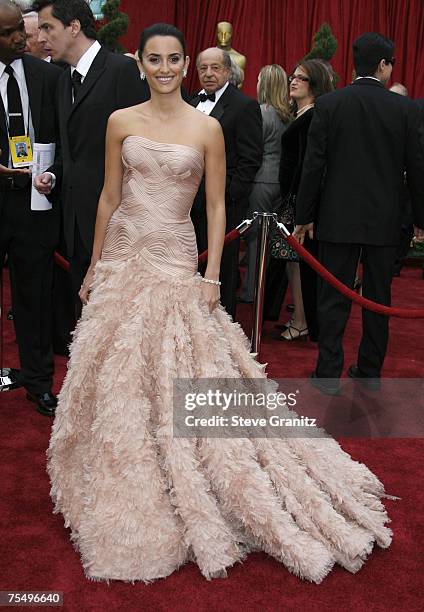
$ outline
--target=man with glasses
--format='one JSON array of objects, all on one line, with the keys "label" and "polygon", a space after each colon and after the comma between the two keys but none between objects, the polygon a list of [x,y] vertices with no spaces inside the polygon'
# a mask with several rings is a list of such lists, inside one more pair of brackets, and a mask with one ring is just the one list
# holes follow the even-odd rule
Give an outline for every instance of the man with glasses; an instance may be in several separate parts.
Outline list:
[{"label": "man with glasses", "polygon": [[[401,197],[405,170],[410,191],[416,239],[424,240],[424,156],[418,107],[411,100],[388,91],[385,87],[391,76],[395,62],[393,42],[377,33],[365,33],[354,42],[353,55],[357,78],[350,86],[318,98],[310,129],[301,183],[296,203],[296,235],[301,243],[306,232],[315,233],[319,243],[320,263],[345,284],[352,288],[360,255],[363,265],[363,296],[384,305],[390,305],[392,272],[398,246],[402,211]],[[318,292],[319,350],[318,360],[311,382],[324,393],[337,394],[344,361],[342,341],[352,302],[323,281]],[[388,317],[363,309],[363,331],[356,364],[349,367],[348,375],[367,388],[378,389],[388,341]]]}]

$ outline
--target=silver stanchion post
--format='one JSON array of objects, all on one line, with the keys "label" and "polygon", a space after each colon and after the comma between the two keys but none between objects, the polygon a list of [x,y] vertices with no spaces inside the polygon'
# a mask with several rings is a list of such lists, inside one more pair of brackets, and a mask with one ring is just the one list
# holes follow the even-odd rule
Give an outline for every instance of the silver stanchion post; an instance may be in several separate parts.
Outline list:
[{"label": "silver stanchion post", "polygon": [[256,261],[255,284],[253,317],[253,321],[251,341],[251,349],[252,353],[259,353],[260,347],[262,329],[263,307],[264,300],[265,278],[267,259],[269,229],[271,221],[276,219],[276,214],[263,212],[259,213],[255,212],[252,218],[257,219],[258,225],[258,237]]},{"label": "silver stanchion post", "polygon": [[3,340],[4,303],[3,296],[3,268],[0,266],[0,392],[3,392],[15,389],[21,386],[18,381],[19,370],[12,368],[4,367],[3,362],[4,349]]}]

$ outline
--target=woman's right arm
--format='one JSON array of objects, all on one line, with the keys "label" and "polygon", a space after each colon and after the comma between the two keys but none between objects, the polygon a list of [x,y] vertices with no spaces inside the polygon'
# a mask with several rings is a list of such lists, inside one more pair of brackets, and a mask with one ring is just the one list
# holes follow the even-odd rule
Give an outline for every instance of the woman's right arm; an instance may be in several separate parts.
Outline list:
[{"label": "woman's right arm", "polygon": [[122,113],[125,111],[117,111],[110,116],[106,134],[105,179],[98,206],[96,219],[94,241],[91,262],[80,291],[79,296],[84,304],[87,300],[94,273],[94,268],[101,255],[103,247],[107,226],[112,215],[121,203],[123,170],[121,155],[122,153],[122,144],[125,134],[124,124],[122,120]]}]

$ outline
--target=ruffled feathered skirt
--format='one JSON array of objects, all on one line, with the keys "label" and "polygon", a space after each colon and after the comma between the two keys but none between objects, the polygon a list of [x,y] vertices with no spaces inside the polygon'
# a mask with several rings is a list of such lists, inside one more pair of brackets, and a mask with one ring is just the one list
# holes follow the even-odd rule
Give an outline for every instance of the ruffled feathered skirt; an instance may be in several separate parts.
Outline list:
[{"label": "ruffled feathered skirt", "polygon": [[169,575],[188,560],[194,561],[206,578],[226,575],[224,571],[252,550],[263,550],[281,562],[296,575],[319,584],[336,562],[352,572],[359,570],[375,543],[384,548],[390,545],[391,532],[384,524],[389,520],[381,501],[383,486],[365,465],[353,461],[333,439],[262,439],[172,438],[172,407],[173,379],[184,377],[265,378],[263,367],[250,355],[247,338],[220,306],[211,315],[202,299],[199,277],[182,280],[158,273],[138,255],[122,262],[101,262],[97,265],[93,292],[75,332],[69,367],[60,395],[48,453],[48,467],[56,513],[62,512],[88,577],[95,579],[141,580],[146,582]]}]

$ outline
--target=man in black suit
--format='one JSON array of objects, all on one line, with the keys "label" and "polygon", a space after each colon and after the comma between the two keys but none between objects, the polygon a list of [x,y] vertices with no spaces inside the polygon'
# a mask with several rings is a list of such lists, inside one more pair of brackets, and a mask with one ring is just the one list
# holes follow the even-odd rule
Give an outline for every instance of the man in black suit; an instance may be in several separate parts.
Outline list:
[{"label": "man in black suit", "polygon": [[[314,117],[311,124],[301,183],[296,203],[296,232],[301,242],[307,231],[315,231],[319,244],[320,262],[346,285],[353,287],[358,260],[362,251],[363,273],[363,296],[382,304],[390,306],[392,271],[398,243],[402,212],[401,199],[405,170],[410,191],[416,237],[421,241],[424,233],[424,206],[424,157],[421,125],[417,107],[411,100],[386,90],[385,85],[392,74],[394,46],[390,40],[376,33],[367,33],[358,38],[353,45],[355,69],[358,77],[350,86],[319,98],[316,103]],[[312,381],[322,392],[337,394],[343,366],[343,336],[352,303],[327,283],[322,281],[318,297],[319,339],[319,357]],[[379,388],[379,381],[388,341],[388,318],[363,309],[363,332],[356,365],[350,366],[348,375],[370,388]],[[321,190],[320,205],[316,205]]]},{"label": "man in black suit", "polygon": [[54,61],[61,60],[69,64],[70,68],[63,71],[58,88],[58,110],[62,159],[56,161],[50,173],[36,178],[37,189],[42,193],[61,192],[64,221],[64,231],[75,294],[77,296],[90,262],[98,202],[104,181],[105,137],[108,118],[115,110],[138,104],[149,98],[148,86],[142,81],[135,61],[122,55],[111,53],[97,42],[94,16],[85,0],[36,0],[33,7],[39,14],[40,40]]},{"label": "man in black suit", "polygon": [[[225,140],[226,156],[226,232],[234,229],[246,216],[248,205],[248,198],[252,188],[254,178],[262,162],[263,147],[262,134],[262,119],[259,105],[256,101],[246,96],[228,82],[231,70],[231,59],[227,52],[217,48],[210,48],[200,53],[197,59],[197,67],[202,91],[193,97],[190,103],[201,111],[215,118],[220,122]],[[221,301],[228,313],[234,317],[236,308],[236,294],[238,278],[238,262],[240,241],[238,239],[224,247],[221,266]],[[199,253],[207,249],[207,230],[205,185],[203,180],[192,208],[192,219],[195,228]]]},{"label": "man in black suit", "polygon": [[26,39],[24,23],[21,12],[11,1],[0,0],[0,229],[0,267],[7,253],[9,262],[15,330],[19,349],[22,384],[26,387],[29,399],[37,404],[39,412],[53,417],[57,401],[52,392],[52,380],[54,368],[51,335],[53,253],[59,237],[59,211],[54,207],[49,210],[31,210],[31,173],[13,168],[8,136],[29,136],[31,143],[54,143],[57,139],[55,108],[55,93],[61,70],[41,60],[24,54]]}]

